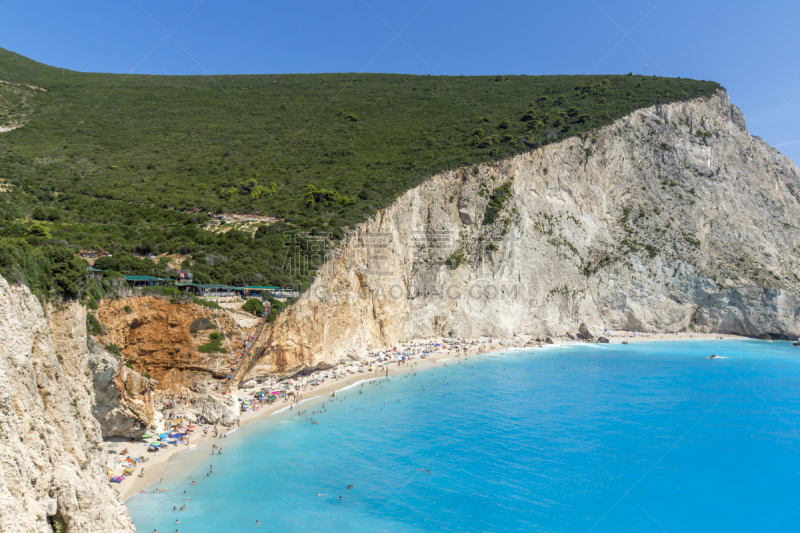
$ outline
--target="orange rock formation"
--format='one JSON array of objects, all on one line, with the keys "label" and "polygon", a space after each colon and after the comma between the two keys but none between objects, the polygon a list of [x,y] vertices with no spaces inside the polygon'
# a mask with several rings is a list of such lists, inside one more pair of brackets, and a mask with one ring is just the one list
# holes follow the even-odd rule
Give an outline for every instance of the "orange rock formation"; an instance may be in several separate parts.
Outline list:
[{"label": "orange rock formation", "polygon": [[[181,303],[152,296],[142,296],[113,300],[102,300],[96,315],[106,330],[96,338],[104,347],[114,343],[119,349],[126,363],[132,365],[134,369],[158,381],[157,390],[180,391],[198,380],[205,381],[210,375],[216,378],[224,378],[230,371],[231,366],[243,350],[244,342],[251,331],[238,326],[225,310],[213,309],[192,303]],[[199,351],[200,346],[209,343],[209,335],[214,331],[224,334],[225,340],[220,344],[228,353],[203,353]],[[193,334],[189,326],[199,317],[205,317],[214,325],[214,329],[199,330]]]}]

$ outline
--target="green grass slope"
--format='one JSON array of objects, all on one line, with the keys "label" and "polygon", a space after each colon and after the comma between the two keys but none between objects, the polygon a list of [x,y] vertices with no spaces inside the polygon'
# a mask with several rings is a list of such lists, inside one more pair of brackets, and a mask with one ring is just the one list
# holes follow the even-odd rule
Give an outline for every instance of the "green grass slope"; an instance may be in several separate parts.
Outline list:
[{"label": "green grass slope", "polygon": [[[403,192],[442,170],[503,158],[594,129],[641,107],[710,94],[720,87],[714,82],[638,76],[421,76],[378,74],[243,75],[222,76],[154,76],[81,73],[49,67],[0,48],[0,80],[44,88],[25,94],[25,126],[0,135],[0,189],[0,237],[20,248],[63,240],[69,244],[118,252],[184,253],[193,256],[192,269],[201,281],[306,286],[314,276],[285,270],[286,231],[317,231],[336,239]],[[267,215],[282,218],[282,223],[261,226],[254,236],[234,229],[223,234],[202,229],[209,212]],[[132,272],[138,268],[127,263],[106,266]],[[0,84],[0,105],[7,94],[9,85]]]}]

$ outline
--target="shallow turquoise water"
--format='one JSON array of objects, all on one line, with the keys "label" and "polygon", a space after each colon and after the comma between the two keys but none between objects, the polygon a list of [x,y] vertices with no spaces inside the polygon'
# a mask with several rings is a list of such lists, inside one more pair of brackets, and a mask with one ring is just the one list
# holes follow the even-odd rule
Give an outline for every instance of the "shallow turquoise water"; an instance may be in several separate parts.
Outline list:
[{"label": "shallow turquoise water", "polygon": [[[678,342],[562,347],[448,360],[444,367],[344,391],[320,413],[322,399],[305,402],[306,416],[286,412],[249,425],[222,439],[223,455],[210,457],[210,443],[176,461],[164,474],[165,493],[136,495],[126,502],[139,532],[253,532],[277,529],[284,532],[534,531],[539,532],[706,532],[793,531],[800,522],[800,350],[785,342],[743,341]],[[191,498],[186,512],[171,511],[187,502],[184,489]],[[708,361],[710,353],[727,357]],[[206,478],[211,463],[215,473]]]}]

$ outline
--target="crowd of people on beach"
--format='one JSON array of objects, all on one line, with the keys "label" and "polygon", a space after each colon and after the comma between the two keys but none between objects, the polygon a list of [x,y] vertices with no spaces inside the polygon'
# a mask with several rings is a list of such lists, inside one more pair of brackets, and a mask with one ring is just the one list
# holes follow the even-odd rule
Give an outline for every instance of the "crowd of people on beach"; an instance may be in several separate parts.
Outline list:
[{"label": "crowd of people on beach", "polygon": [[[389,377],[391,369],[409,369],[409,376],[416,376],[415,367],[422,361],[434,355],[458,357],[465,355],[486,353],[503,345],[498,341],[488,338],[480,341],[449,340],[403,343],[389,349],[370,352],[362,361],[345,363],[329,369],[293,376],[292,378],[270,383],[258,390],[241,391],[245,397],[250,396],[251,400],[241,400],[240,405],[243,413],[254,410],[256,406],[277,401],[288,403],[288,407],[291,411],[305,399],[305,394],[331,380],[348,383],[353,378],[360,378],[362,373],[375,376],[362,382],[357,394],[362,394],[364,385],[381,386]],[[334,390],[330,398],[323,400],[319,408],[309,413],[305,410],[296,410],[298,416],[311,415],[306,417],[306,421],[314,426],[320,423],[319,417],[327,412],[328,405],[334,402],[343,402],[347,398]],[[181,416],[180,409],[182,398],[165,404],[165,417]],[[211,455],[222,455],[222,447],[212,442]],[[220,432],[217,426],[212,426],[213,437],[225,439],[227,435]],[[188,510],[188,502],[179,506],[174,504],[173,511],[179,512]],[[213,477],[214,465],[210,465],[205,477]],[[151,491],[155,493],[168,490],[159,486]],[[276,396],[263,394],[265,391],[278,392]],[[189,474],[192,486],[197,485],[197,481]],[[353,489],[355,484],[349,484],[345,490]],[[340,494],[337,499],[345,499]],[[325,496],[318,492],[316,496]],[[181,524],[178,518],[176,525]],[[204,431],[209,431],[208,425]]]},{"label": "crowd of people on beach", "polygon": [[[540,346],[545,340],[537,337],[513,334],[511,338],[505,341],[490,337],[476,339],[444,338],[405,342],[388,348],[371,351],[359,361],[348,361],[327,369],[307,372],[276,381],[271,381],[256,387],[239,390],[238,413],[243,414],[257,412],[269,404],[284,403],[291,410],[305,399],[305,395],[331,381],[338,382],[346,381],[364,374],[376,374],[387,378],[391,370],[407,367],[434,355],[455,356],[484,353],[495,350]],[[165,431],[159,435],[159,441],[149,443],[148,451],[156,453],[171,446],[189,445],[190,437],[198,426],[202,426],[202,432],[205,437],[213,430],[213,438],[224,438],[215,424],[212,430],[200,417],[190,416],[192,399],[187,392],[163,401],[160,409],[165,421]],[[125,463],[126,468],[120,476],[112,475],[119,482],[132,473],[131,466],[147,460],[139,456]],[[250,334],[245,341],[241,355],[234,360],[233,366],[237,365],[254,341],[254,336]],[[144,436],[131,442],[147,443]],[[603,335],[623,335],[606,331]],[[311,424],[317,425],[319,420],[310,420]],[[635,337],[635,332],[627,334]]]},{"label": "crowd of people on beach", "polygon": [[[281,380],[268,382],[258,387],[240,390],[238,399],[240,414],[255,412],[269,404],[282,403],[313,426],[320,425],[320,416],[327,412],[327,403],[345,400],[335,392],[311,413],[303,409],[295,409],[306,399],[306,395],[330,381],[348,383],[354,378],[366,378],[357,393],[362,395],[364,384],[379,386],[389,377],[391,370],[409,369],[409,376],[416,376],[415,367],[423,361],[435,355],[447,367],[448,356],[456,357],[485,354],[490,352],[543,345],[544,339],[514,334],[511,339],[504,341],[489,337],[471,340],[450,338],[401,343],[389,348],[370,351],[361,361],[348,361],[327,369],[298,374]],[[185,394],[162,403],[162,411],[165,418],[174,430],[184,430],[186,439],[173,444],[188,443],[189,425],[193,430],[198,426],[203,426],[202,433],[216,439],[226,439],[228,432],[216,425],[203,424],[203,420],[190,420],[183,415],[182,408],[189,399]],[[210,455],[222,455],[223,449],[216,443],[212,443]],[[187,510],[187,503],[180,506],[172,506],[175,512]],[[214,472],[212,464],[204,477],[211,478]],[[168,491],[160,486],[150,491],[156,493]],[[252,338],[248,338],[242,356],[249,347]],[[190,476],[192,487],[198,482]],[[237,427],[242,423],[238,419],[233,426]],[[620,335],[605,331],[603,335]],[[132,442],[142,440],[132,438]]]}]

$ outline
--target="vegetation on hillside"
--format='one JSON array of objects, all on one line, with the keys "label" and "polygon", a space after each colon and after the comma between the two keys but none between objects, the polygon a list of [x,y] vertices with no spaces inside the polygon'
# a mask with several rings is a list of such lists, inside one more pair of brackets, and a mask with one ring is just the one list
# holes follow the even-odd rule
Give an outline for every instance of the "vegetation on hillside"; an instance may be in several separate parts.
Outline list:
[{"label": "vegetation on hillside", "polygon": [[254,298],[249,298],[242,307],[242,310],[259,316],[263,315],[265,308],[260,299]]},{"label": "vegetation on hillside", "polygon": [[[85,249],[103,249],[115,255],[97,262],[114,272],[166,275],[173,273],[165,262],[156,264],[119,253],[181,254],[189,257],[182,266],[192,270],[195,282],[236,284],[266,284],[303,289],[312,281],[320,255],[308,244],[319,239],[335,241],[404,191],[442,170],[504,158],[572,135],[579,135],[647,105],[708,95],[719,85],[695,80],[634,76],[411,76],[389,74],[236,75],[236,76],[140,76],[78,73],[40,64],[0,48],[0,80],[33,85],[46,90],[29,91],[24,102],[26,126],[0,135],[0,238],[12,238],[17,247],[43,247],[65,244]],[[280,223],[257,222],[254,233],[210,225],[209,213],[243,213],[279,217]],[[27,264],[20,252],[0,258],[0,268]],[[17,279],[39,279],[23,266],[14,266]],[[62,279],[58,289],[70,295],[69,281]]]},{"label": "vegetation on hillside", "polygon": [[50,293],[57,293],[69,298],[77,297],[85,285],[87,262],[75,256],[74,252],[67,247],[56,243],[31,243],[24,239],[0,238],[0,274],[11,283],[26,284],[34,294],[41,296]]},{"label": "vegetation on hillside", "polygon": [[210,353],[214,352],[225,353],[228,351],[220,345],[224,339],[224,335],[220,333],[216,332],[209,333],[209,341],[207,344],[201,345],[198,349],[199,352],[204,353]]}]

